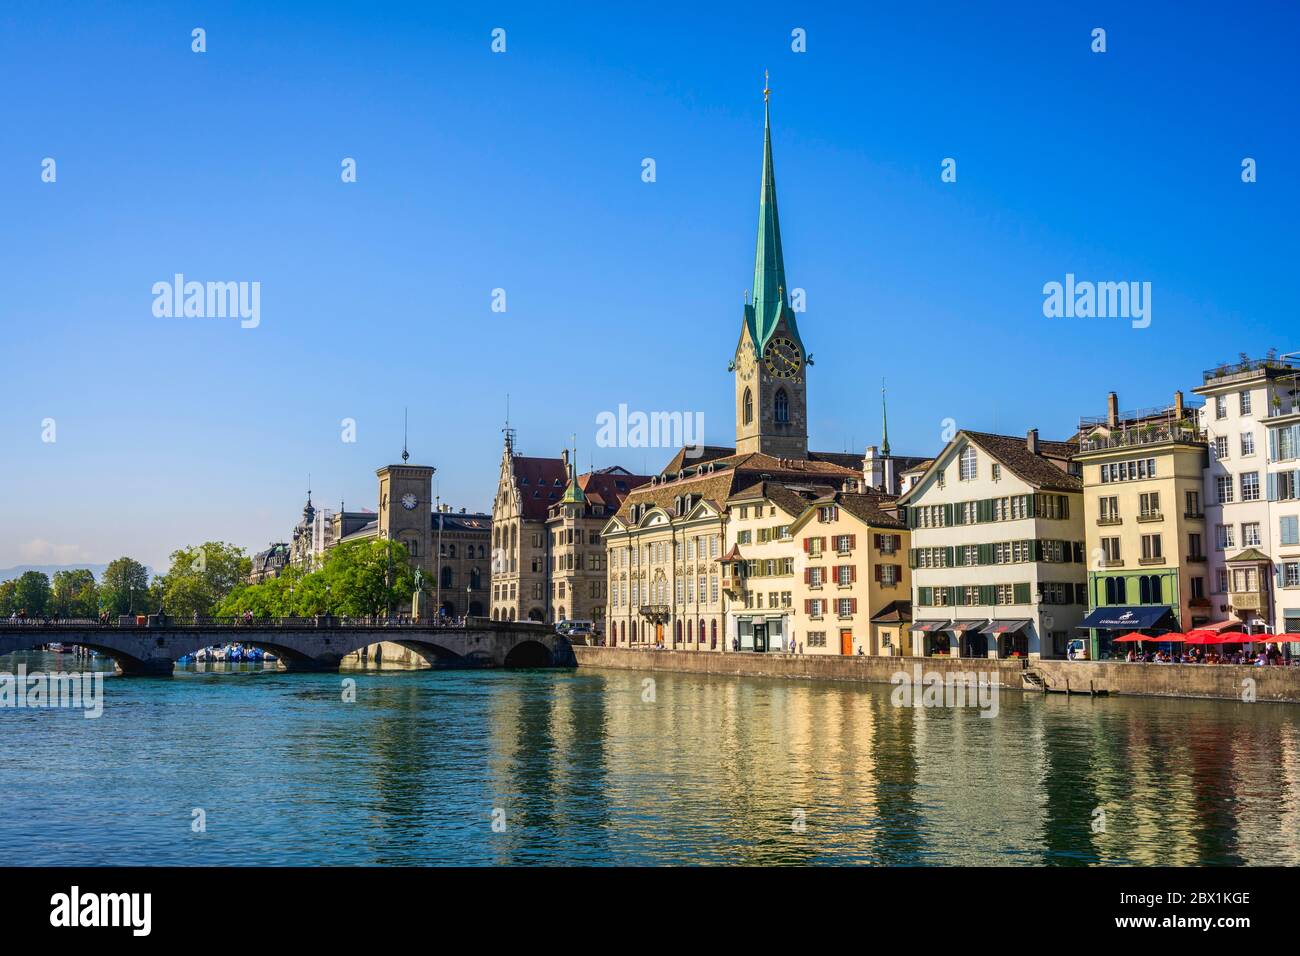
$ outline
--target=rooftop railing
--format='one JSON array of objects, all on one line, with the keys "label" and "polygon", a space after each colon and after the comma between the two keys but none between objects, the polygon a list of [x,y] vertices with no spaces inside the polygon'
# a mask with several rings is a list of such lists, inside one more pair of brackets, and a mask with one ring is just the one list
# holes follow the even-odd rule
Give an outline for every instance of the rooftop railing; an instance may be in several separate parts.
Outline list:
[{"label": "rooftop railing", "polygon": [[1203,384],[1225,383],[1256,376],[1261,372],[1275,371],[1300,370],[1300,361],[1295,358],[1267,357],[1260,359],[1253,359],[1243,356],[1236,362],[1224,363],[1203,372]]},{"label": "rooftop railing", "polygon": [[1086,437],[1080,441],[1080,452],[1087,452],[1124,448],[1132,448],[1169,443],[1197,444],[1206,442],[1205,433],[1196,426],[1184,423],[1172,424],[1165,423],[1115,429],[1106,434]]}]

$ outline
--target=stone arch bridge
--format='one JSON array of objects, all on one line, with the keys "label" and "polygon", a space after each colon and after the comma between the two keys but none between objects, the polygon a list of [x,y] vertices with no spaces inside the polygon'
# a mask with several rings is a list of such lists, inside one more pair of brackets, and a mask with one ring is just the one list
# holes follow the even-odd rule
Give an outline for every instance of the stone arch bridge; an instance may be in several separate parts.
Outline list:
[{"label": "stone arch bridge", "polygon": [[206,647],[236,643],[274,653],[287,671],[337,670],[343,657],[370,645],[388,642],[403,646],[436,667],[558,667],[577,665],[569,641],[546,625],[473,619],[457,627],[381,620],[367,623],[334,619],[286,619],[251,623],[211,622],[187,624],[154,614],[143,624],[100,624],[94,621],[47,623],[29,621],[23,624],[0,621],[0,656],[57,642],[92,649],[112,659],[124,675],[171,676],[176,659]]}]

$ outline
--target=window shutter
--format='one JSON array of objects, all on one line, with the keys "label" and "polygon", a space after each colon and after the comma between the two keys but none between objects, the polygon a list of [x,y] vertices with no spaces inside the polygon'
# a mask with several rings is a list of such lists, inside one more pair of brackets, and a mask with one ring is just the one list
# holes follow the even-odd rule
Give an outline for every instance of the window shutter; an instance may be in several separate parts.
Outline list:
[{"label": "window shutter", "polygon": [[850,614],[856,614],[857,610],[857,598],[850,598]]},{"label": "window shutter", "polygon": [[944,522],[945,526],[952,526],[954,523],[954,508],[951,503],[943,504]]},{"label": "window shutter", "polygon": [[[883,566],[879,564],[876,564],[873,569],[874,579],[877,582],[881,582],[883,578]],[[854,568],[853,578],[856,582],[856,565]]]},{"label": "window shutter", "polygon": [[1014,603],[1018,605],[1026,605],[1031,603],[1030,598],[1030,585],[1027,583],[1019,583],[1014,585],[1013,592]]},{"label": "window shutter", "polygon": [[804,584],[811,584],[811,574],[812,570],[810,566],[804,570]]},{"label": "window shutter", "polygon": [[951,567],[955,566],[954,553],[954,546],[948,546],[945,548],[946,556],[946,566]]},{"label": "window shutter", "polygon": [[912,547],[909,551],[909,568],[914,569],[917,567],[917,549]]},{"label": "window shutter", "polygon": [[849,547],[851,551],[856,547],[856,534],[851,534],[848,536],[849,540]]},{"label": "window shutter", "polygon": [[804,603],[805,614],[811,616],[812,612],[812,599],[806,599]]},{"label": "window shutter", "polygon": [[819,540],[820,544],[820,548],[824,553],[827,549],[827,544],[828,540],[826,536],[822,536]]},{"label": "window shutter", "polygon": [[918,604],[921,606],[931,606],[933,601],[932,592],[932,588],[928,587],[918,587],[917,592]]},{"label": "window shutter", "polygon": [[803,551],[806,553],[810,553],[811,539],[807,537],[805,537],[802,542],[803,546]]}]

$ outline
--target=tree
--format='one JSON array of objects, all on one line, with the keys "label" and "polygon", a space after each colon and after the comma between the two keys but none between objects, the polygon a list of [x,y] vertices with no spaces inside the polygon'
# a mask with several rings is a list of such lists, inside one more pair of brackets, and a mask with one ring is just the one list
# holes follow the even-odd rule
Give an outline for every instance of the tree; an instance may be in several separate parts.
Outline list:
[{"label": "tree", "polygon": [[350,616],[385,615],[390,607],[396,609],[409,602],[414,591],[414,572],[410,564],[407,548],[400,541],[372,540],[339,544],[329,552],[321,572],[328,589],[330,608],[335,613]]},{"label": "tree", "polygon": [[98,591],[93,572],[87,569],[77,569],[56,572],[52,581],[53,601],[53,610],[65,618],[94,618],[98,613]]},{"label": "tree", "polygon": [[149,586],[148,570],[140,563],[128,557],[121,557],[110,563],[104,571],[99,590],[101,608],[109,613],[112,617],[133,612],[143,612],[149,609],[147,601]]},{"label": "tree", "polygon": [[211,615],[227,596],[246,581],[251,570],[251,562],[243,549],[221,542],[206,542],[201,545],[177,550],[171,554],[171,568],[161,579],[161,595],[162,605],[168,614],[184,618],[196,613],[202,616]]},{"label": "tree", "polygon": [[0,617],[8,618],[19,609],[16,602],[17,579],[10,579],[0,583]]},{"label": "tree", "polygon": [[17,580],[14,595],[14,600],[18,610],[26,610],[29,617],[40,616],[52,610],[50,581],[45,573],[33,570],[23,573]]}]

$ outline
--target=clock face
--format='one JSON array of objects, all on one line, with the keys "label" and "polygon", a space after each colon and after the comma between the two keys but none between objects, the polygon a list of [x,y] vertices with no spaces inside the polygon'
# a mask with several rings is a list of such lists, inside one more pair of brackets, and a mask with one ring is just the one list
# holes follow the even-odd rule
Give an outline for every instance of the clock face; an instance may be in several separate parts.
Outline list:
[{"label": "clock face", "polygon": [[401,496],[400,503],[407,511],[412,510],[416,507],[417,501],[416,495],[409,492]]},{"label": "clock face", "polygon": [[764,362],[770,374],[777,378],[786,379],[794,378],[799,372],[802,366],[803,357],[799,346],[789,338],[783,337],[772,339],[764,350]]}]

